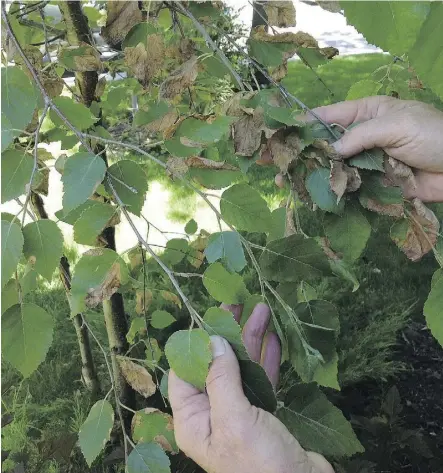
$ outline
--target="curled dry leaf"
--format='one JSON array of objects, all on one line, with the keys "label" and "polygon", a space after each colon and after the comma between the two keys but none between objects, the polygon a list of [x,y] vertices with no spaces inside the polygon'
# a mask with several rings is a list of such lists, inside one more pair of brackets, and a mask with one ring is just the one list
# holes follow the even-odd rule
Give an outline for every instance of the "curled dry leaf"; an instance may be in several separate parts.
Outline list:
[{"label": "curled dry leaf", "polygon": [[411,261],[418,261],[435,246],[438,237],[440,224],[438,219],[433,212],[422,203],[419,199],[415,198],[412,202],[413,208],[407,215],[407,219],[395,223],[391,229],[391,237],[397,245]]},{"label": "curled dry leaf", "polygon": [[280,27],[291,27],[296,26],[296,12],[295,7],[293,1],[274,1],[270,2],[265,2],[264,9],[266,13],[268,22],[270,25]]},{"label": "curled dry leaf", "polygon": [[262,139],[263,133],[266,138],[270,138],[276,131],[267,127],[264,120],[264,112],[263,108],[259,106],[254,111],[252,115],[244,113],[242,117],[233,124],[231,128],[234,144],[235,154],[242,156],[252,156],[260,147],[262,143]]},{"label": "curled dry leaf", "polygon": [[159,94],[160,98],[168,99],[172,99],[183,92],[187,88],[193,84],[197,77],[198,73],[198,60],[197,56],[193,56],[177,69],[171,72],[168,78],[161,84]]},{"label": "curled dry leaf", "polygon": [[142,12],[139,8],[139,3],[131,0],[124,1],[107,1],[107,17],[105,26],[100,33],[110,46],[114,46],[122,41],[133,26],[143,21],[143,16]]},{"label": "curled dry leaf", "polygon": [[230,164],[223,161],[215,161],[205,158],[193,156],[185,159],[186,165],[190,168],[210,169],[225,170],[238,170],[238,168]]},{"label": "curled dry leaf", "polygon": [[135,310],[138,315],[145,313],[145,311],[147,311],[153,300],[153,294],[151,290],[149,289],[141,289],[136,291],[136,305]]},{"label": "curled dry leaf", "polygon": [[177,177],[179,178],[184,176],[188,171],[188,166],[183,158],[175,157],[171,156],[166,160],[167,171],[170,177],[175,178],[173,177]]},{"label": "curled dry leaf", "polygon": [[302,146],[301,141],[297,133],[293,131],[282,129],[280,129],[269,139],[266,150],[268,150],[273,161],[280,169],[281,173],[286,173],[290,164],[296,160],[300,154]]},{"label": "curled dry leaf", "polygon": [[176,110],[172,110],[163,116],[145,125],[144,128],[149,131],[153,133],[157,133],[164,132],[171,129],[178,120],[179,116]]},{"label": "curled dry leaf", "polygon": [[105,75],[98,80],[95,90],[95,96],[96,98],[100,98],[103,95],[107,82]]},{"label": "curled dry leaf", "polygon": [[343,163],[343,161],[337,160],[334,160],[331,165],[330,182],[331,188],[337,196],[337,201],[340,201],[345,192],[355,192],[361,185],[361,178],[358,169],[350,167]]},{"label": "curled dry leaf", "polygon": [[156,390],[156,385],[153,380],[151,375],[146,368],[123,357],[117,357],[121,372],[128,383],[135,390],[144,397],[147,398],[153,395]]},{"label": "curled dry leaf", "polygon": [[289,236],[297,233],[294,220],[294,213],[292,208],[290,205],[286,207],[286,211],[285,228],[284,237],[288,237]]},{"label": "curled dry leaf", "polygon": [[162,36],[158,34],[150,34],[145,45],[143,42],[134,47],[128,47],[124,49],[125,57],[125,63],[131,70],[136,78],[146,87],[152,79],[162,70],[165,57],[165,49],[164,40]]},{"label": "curled dry leaf", "polygon": [[413,192],[415,191],[417,186],[415,176],[411,168],[405,164],[391,157],[387,157],[384,162],[386,174],[391,181],[396,185],[402,187],[406,186],[407,189]]}]

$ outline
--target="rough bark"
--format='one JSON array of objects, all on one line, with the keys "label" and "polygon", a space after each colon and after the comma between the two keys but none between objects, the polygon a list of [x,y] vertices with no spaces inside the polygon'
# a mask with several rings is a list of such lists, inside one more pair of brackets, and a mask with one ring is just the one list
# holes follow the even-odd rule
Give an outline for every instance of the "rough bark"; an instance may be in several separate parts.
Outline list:
[{"label": "rough bark", "polygon": [[[81,315],[76,315],[72,320],[77,336],[82,366],[82,378],[86,387],[91,393],[93,399],[100,393],[100,385],[96,370],[91,348],[88,330],[83,324]],[[59,263],[60,277],[67,294],[69,294],[71,286],[71,278],[69,261],[64,254]],[[34,210],[39,219],[48,219],[48,215],[45,209],[42,198],[36,193],[31,193],[31,200]]]},{"label": "rough bark", "polygon": [[[124,308],[123,296],[116,292],[110,300],[103,302],[103,310],[111,354],[114,381],[117,394],[121,402],[130,408],[135,409],[135,394],[122,375],[116,360],[116,355],[124,355],[129,347],[126,337],[128,326]],[[90,32],[86,17],[83,13],[80,1],[69,1],[58,3],[67,29],[67,40],[72,45],[76,45],[82,42],[93,45],[91,32]],[[96,100],[95,91],[99,75],[95,72],[76,73],[76,79],[83,102],[86,106],[90,106],[92,101]],[[106,247],[115,251],[115,230],[113,226],[104,230],[101,237]],[[122,413],[126,431],[130,431],[132,413],[124,409]],[[107,165],[107,157],[101,146],[97,146],[94,152],[99,153]]]}]

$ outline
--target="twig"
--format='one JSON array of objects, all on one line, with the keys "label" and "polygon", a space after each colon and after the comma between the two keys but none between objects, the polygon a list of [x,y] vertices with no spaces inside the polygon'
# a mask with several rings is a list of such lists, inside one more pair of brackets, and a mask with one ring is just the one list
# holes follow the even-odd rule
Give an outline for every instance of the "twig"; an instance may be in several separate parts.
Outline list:
[{"label": "twig", "polygon": [[45,17],[44,10],[42,7],[38,7],[40,16],[42,19],[43,28],[44,32],[44,36],[45,54],[49,62],[53,62],[51,60],[49,49],[47,29],[45,21]]},{"label": "twig", "polygon": [[45,101],[45,106],[35,131],[34,146],[33,158],[34,158],[33,166],[29,182],[27,186],[27,192],[24,205],[24,210],[22,220],[22,226],[24,225],[24,221],[26,216],[26,212],[32,191],[32,185],[35,174],[38,169],[38,152],[39,136],[40,130],[49,108],[49,103]]},{"label": "twig", "polygon": [[210,36],[208,34],[206,30],[190,11],[185,8],[181,3],[174,3],[174,7],[178,9],[181,13],[190,19],[193,23],[195,27],[201,34],[204,38],[206,42],[213,50],[219,57],[220,59],[229,70],[235,79],[239,86],[240,90],[244,91],[245,89],[242,79],[234,68],[229,60],[221,50],[217,46]]}]

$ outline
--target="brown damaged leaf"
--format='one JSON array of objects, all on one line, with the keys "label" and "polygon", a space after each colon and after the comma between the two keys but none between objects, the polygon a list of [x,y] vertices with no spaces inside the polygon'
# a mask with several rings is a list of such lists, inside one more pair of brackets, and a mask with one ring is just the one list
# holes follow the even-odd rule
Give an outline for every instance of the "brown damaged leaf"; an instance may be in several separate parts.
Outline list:
[{"label": "brown damaged leaf", "polygon": [[140,43],[135,47],[127,47],[124,51],[126,64],[131,70],[135,77],[145,86],[147,86],[151,80],[161,72],[165,58],[165,46],[163,37],[158,34],[150,34],[146,44]]},{"label": "brown damaged leaf", "polygon": [[274,1],[270,2],[265,2],[264,9],[266,13],[268,22],[270,25],[280,27],[291,27],[296,26],[296,12],[295,7],[293,1]]},{"label": "brown damaged leaf", "polygon": [[144,397],[147,398],[153,395],[156,391],[156,385],[153,380],[151,374],[142,366],[130,360],[123,357],[117,357],[119,366],[123,376],[131,387]]},{"label": "brown damaged leaf", "polygon": [[237,171],[238,168],[230,164],[223,161],[215,161],[205,158],[194,156],[187,158],[185,160],[186,165],[190,168],[210,169],[225,170],[233,170]]},{"label": "brown damaged leaf", "polygon": [[183,92],[187,88],[193,84],[197,77],[198,73],[198,60],[197,56],[192,56],[189,60],[184,63],[177,69],[171,72],[168,78],[161,84],[159,94],[160,98],[168,99],[172,99]]},{"label": "brown damaged leaf", "polygon": [[234,144],[235,154],[242,156],[252,156],[260,147],[262,143],[262,136],[269,139],[276,131],[267,127],[264,120],[264,111],[262,107],[257,107],[251,115],[244,113],[242,117],[233,124],[231,128]]},{"label": "brown damaged leaf", "polygon": [[[90,308],[96,307],[99,304],[104,300],[109,300],[113,294],[117,292],[121,284],[121,273],[120,264],[116,261],[112,266],[104,279],[100,285],[89,289],[85,301],[86,306]],[[99,256],[103,254],[103,250],[100,248],[95,248],[85,252],[85,255]]]},{"label": "brown damaged leaf", "polygon": [[102,71],[102,65],[99,52],[95,48],[88,44],[80,41],[79,45],[73,46],[69,46],[62,48],[58,56],[59,60],[70,70],[78,72],[87,72]]},{"label": "brown damaged leaf", "polygon": [[167,171],[169,177],[176,178],[174,177],[180,178],[184,176],[188,171],[189,169],[186,163],[185,159],[177,157],[170,156],[166,161]]},{"label": "brown damaged leaf", "polygon": [[411,168],[405,164],[391,157],[387,157],[384,161],[384,165],[387,177],[396,185],[400,187],[405,187],[411,192],[415,192],[417,187],[415,176]]},{"label": "brown damaged leaf", "polygon": [[288,170],[289,165],[295,161],[299,157],[302,147],[301,141],[297,133],[293,131],[289,131],[284,129],[280,129],[269,139],[266,150],[269,151],[271,157],[275,165],[279,167],[281,172],[286,174]]},{"label": "brown damaged leaf", "polygon": [[171,302],[180,308],[182,307],[182,304],[180,299],[177,295],[173,293],[168,291],[163,290],[161,291],[160,292],[160,296],[166,301]]},{"label": "brown damaged leaf", "polygon": [[285,227],[284,237],[287,237],[297,233],[294,220],[294,213],[291,206],[287,206],[286,208],[286,212]]},{"label": "brown damaged leaf", "polygon": [[110,46],[114,46],[122,41],[133,26],[143,21],[143,15],[139,7],[139,2],[131,0],[124,1],[116,0],[109,0],[107,3],[107,15],[106,26],[101,30],[101,34],[106,41]]},{"label": "brown damaged leaf", "polygon": [[391,229],[391,237],[397,245],[411,261],[418,261],[434,247],[437,241],[440,226],[439,221],[433,212],[422,203],[419,199],[415,198],[412,202],[413,208],[408,214],[408,219],[396,222]]},{"label": "brown damaged leaf", "polygon": [[151,290],[146,288],[143,292],[143,289],[141,289],[136,291],[136,305],[135,309],[136,313],[140,315],[145,313],[147,311],[153,300],[153,294]]},{"label": "brown damaged leaf", "polygon": [[331,189],[337,196],[337,203],[342,198],[345,192],[354,192],[360,188],[361,184],[361,178],[357,168],[353,168],[348,166],[339,160],[334,160],[331,165],[330,180]]},{"label": "brown damaged leaf", "polygon": [[[164,450],[173,454],[178,453],[178,448],[173,440],[174,445],[167,439],[165,435],[173,435],[174,429],[173,417],[167,413],[163,412],[156,408],[148,408],[136,412],[132,419],[131,426],[131,431],[133,438],[136,442],[149,442],[152,440],[160,445]],[[163,434],[159,433],[152,438],[144,438],[143,433],[143,429],[139,429],[143,426],[143,419],[142,417],[151,415],[153,414],[159,416],[165,421]],[[150,428],[154,429],[158,428],[157,422],[150,422]]]},{"label": "brown damaged leaf", "polygon": [[176,110],[172,110],[165,115],[151,122],[144,126],[145,129],[153,133],[157,133],[164,132],[167,130],[171,129],[178,120],[179,116]]}]

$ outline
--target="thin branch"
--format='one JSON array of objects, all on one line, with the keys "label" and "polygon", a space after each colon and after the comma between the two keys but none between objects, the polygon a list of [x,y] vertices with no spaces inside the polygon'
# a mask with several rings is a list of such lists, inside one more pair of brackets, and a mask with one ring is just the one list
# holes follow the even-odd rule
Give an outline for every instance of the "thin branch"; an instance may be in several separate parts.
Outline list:
[{"label": "thin branch", "polygon": [[230,61],[215,43],[209,35],[206,30],[190,11],[185,8],[181,3],[174,3],[174,7],[178,9],[180,12],[191,20],[196,28],[204,38],[206,42],[219,57],[223,63],[229,70],[235,79],[239,86],[240,90],[244,91],[245,89],[243,82],[241,78],[237,72],[233,67]]},{"label": "thin branch", "polygon": [[24,225],[24,221],[26,216],[26,212],[32,191],[32,185],[35,174],[38,169],[38,152],[39,136],[40,130],[49,108],[48,102],[45,102],[45,106],[35,131],[34,146],[33,158],[34,158],[33,166],[29,182],[26,190],[27,192],[24,205],[24,210],[22,220],[22,226]]}]

